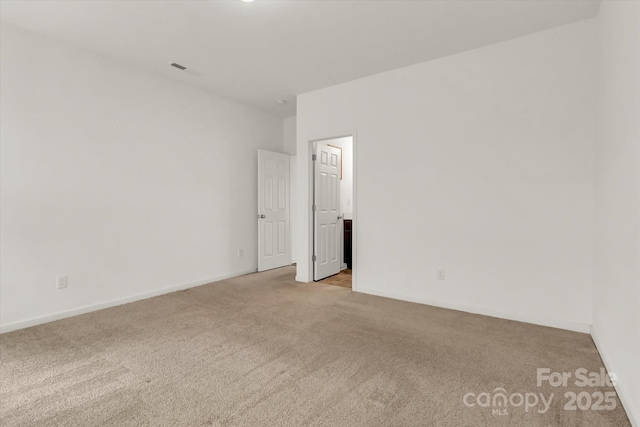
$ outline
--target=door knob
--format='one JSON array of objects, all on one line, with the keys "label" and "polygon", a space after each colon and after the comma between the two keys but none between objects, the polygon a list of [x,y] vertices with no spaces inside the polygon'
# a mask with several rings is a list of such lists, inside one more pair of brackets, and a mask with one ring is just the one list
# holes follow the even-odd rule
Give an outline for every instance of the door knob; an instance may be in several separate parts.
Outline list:
[{"label": "door knob", "polygon": [[267,218],[265,217],[267,216],[258,214],[258,218],[261,219]]},{"label": "door knob", "polygon": [[337,217],[337,219],[341,219],[344,217],[341,215]]}]

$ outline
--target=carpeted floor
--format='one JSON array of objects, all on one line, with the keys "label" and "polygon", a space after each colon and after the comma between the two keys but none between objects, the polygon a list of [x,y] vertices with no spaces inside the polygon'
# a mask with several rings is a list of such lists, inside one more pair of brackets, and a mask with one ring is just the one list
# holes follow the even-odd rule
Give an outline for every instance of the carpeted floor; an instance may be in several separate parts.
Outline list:
[{"label": "carpeted floor", "polygon": [[[304,426],[625,426],[630,425],[616,397],[614,410],[564,410],[566,392],[611,392],[610,387],[575,387],[572,379],[567,387],[536,386],[536,367],[571,373],[580,367],[597,372],[603,365],[588,335],[359,294],[338,286],[295,284],[292,266],[264,273],[248,275],[2,335],[0,339],[0,423],[4,426]],[[542,393],[547,400],[554,393],[548,412],[540,414],[543,404],[526,409],[514,393]],[[510,406],[480,407],[497,387],[503,387],[514,403]]]}]

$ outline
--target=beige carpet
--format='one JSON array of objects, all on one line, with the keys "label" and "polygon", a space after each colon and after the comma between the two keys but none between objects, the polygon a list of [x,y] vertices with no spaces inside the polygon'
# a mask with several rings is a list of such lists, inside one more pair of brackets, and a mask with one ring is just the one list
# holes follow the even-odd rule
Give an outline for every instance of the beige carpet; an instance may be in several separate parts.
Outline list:
[{"label": "beige carpet", "polygon": [[[547,367],[554,371],[571,371],[583,367],[595,372],[603,365],[588,335],[508,321],[354,293],[348,289],[320,284],[296,284],[292,267],[254,274],[2,335],[0,339],[0,424],[4,426],[217,426],[485,426],[629,426],[619,401],[615,410],[563,410],[565,391],[586,391],[576,387],[536,387],[536,367]],[[491,407],[466,407],[462,397],[467,393],[493,392],[499,386],[509,393],[556,393],[549,410],[544,415],[520,406],[508,408],[509,415],[492,415]],[[588,393],[610,391],[610,387],[587,388]]]}]

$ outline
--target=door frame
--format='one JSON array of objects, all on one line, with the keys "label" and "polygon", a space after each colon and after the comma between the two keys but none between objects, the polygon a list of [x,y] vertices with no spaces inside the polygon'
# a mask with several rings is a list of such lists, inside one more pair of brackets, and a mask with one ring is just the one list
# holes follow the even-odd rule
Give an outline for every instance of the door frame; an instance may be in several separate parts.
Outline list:
[{"label": "door frame", "polygon": [[[314,274],[314,263],[312,259],[314,253],[315,243],[314,238],[315,216],[312,209],[315,193],[315,170],[312,158],[316,148],[316,143],[325,143],[331,140],[348,137],[352,138],[353,157],[352,161],[353,175],[352,224],[352,291],[357,291],[357,267],[358,263],[357,252],[357,238],[358,234],[357,211],[357,131],[353,131],[328,137],[315,138],[308,141],[309,154],[307,157],[309,176],[309,202],[306,207],[309,219],[308,224],[309,245],[308,260],[309,264],[308,277],[310,278],[309,282],[313,282]],[[297,160],[300,161],[300,155]]]}]

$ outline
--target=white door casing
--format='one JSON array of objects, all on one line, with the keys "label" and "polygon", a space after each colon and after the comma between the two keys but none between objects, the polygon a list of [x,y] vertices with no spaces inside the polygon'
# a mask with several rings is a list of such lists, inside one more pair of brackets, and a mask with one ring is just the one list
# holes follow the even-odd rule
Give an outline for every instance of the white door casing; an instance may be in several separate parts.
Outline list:
[{"label": "white door casing", "polygon": [[289,155],[258,149],[258,271],[263,271],[284,266],[290,264],[289,220],[289,183],[290,179],[289,170],[290,160]]},{"label": "white door casing", "polygon": [[326,277],[339,273],[341,264],[340,248],[342,241],[340,237],[341,231],[340,194],[340,149],[317,142],[315,152],[314,171],[314,204],[313,208],[314,218],[314,280],[320,280]]}]

